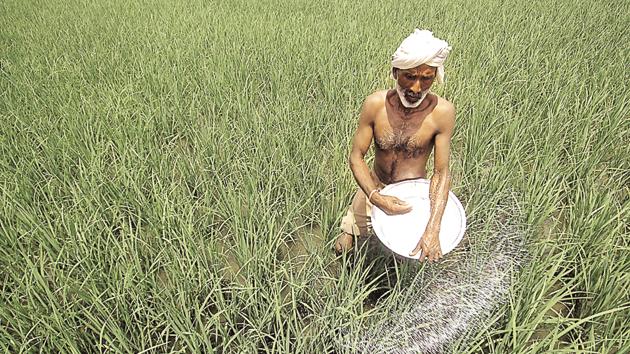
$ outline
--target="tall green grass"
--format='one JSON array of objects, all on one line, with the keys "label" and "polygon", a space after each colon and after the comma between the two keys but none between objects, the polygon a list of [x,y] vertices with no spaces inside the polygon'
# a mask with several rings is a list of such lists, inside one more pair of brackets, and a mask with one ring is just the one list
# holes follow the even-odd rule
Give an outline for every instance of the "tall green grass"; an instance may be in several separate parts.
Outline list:
[{"label": "tall green grass", "polygon": [[391,270],[361,254],[354,258],[336,258],[330,246],[356,186],[346,164],[349,145],[363,97],[375,90],[390,87],[389,58],[401,40],[416,27],[429,28],[454,47],[446,66],[447,84],[433,89],[457,106],[457,127],[452,150],[453,189],[466,206],[472,230],[489,217],[502,191],[512,189],[521,194],[532,258],[513,287],[508,303],[497,312],[494,323],[453,349],[459,352],[530,353],[563,352],[630,353],[630,261],[628,245],[630,205],[629,45],[627,39],[630,8],[627,2],[460,1],[441,3],[378,4],[366,1],[263,1],[257,2],[179,1],[4,1],[0,6],[0,348],[7,352],[202,352],[333,352],[341,328],[358,328],[387,314],[406,290],[378,275]]}]

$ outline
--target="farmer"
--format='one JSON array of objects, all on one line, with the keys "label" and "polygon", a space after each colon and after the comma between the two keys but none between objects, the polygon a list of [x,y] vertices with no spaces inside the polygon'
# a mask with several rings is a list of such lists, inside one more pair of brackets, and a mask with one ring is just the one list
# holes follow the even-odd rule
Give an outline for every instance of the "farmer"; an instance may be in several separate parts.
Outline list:
[{"label": "farmer", "polygon": [[[411,179],[426,178],[426,163],[434,147],[434,172],[430,181],[430,217],[422,238],[409,256],[413,256],[422,251],[420,261],[426,258],[434,262],[442,257],[439,239],[440,224],[447,201],[450,183],[449,164],[450,143],[455,121],[455,109],[452,103],[430,92],[430,88],[436,78],[440,84],[444,79],[443,64],[451,48],[447,42],[434,37],[431,31],[415,29],[413,33],[403,41],[392,57],[392,75],[396,82],[396,89],[374,92],[365,99],[361,110],[357,129],[354,135],[349,161],[350,168],[359,187],[346,216],[342,219],[341,232],[334,245],[338,253],[350,250],[356,237],[367,237],[370,231],[370,210],[373,205],[389,215],[402,214],[411,211],[411,206],[398,198],[378,193],[385,185]],[[373,139],[375,155],[373,170],[370,170],[364,159]]]}]

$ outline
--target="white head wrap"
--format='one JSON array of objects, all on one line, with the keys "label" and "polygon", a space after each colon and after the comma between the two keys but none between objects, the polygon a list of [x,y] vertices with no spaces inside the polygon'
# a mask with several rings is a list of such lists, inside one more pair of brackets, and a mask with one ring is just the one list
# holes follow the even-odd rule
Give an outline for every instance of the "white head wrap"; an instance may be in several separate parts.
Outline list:
[{"label": "white head wrap", "polygon": [[447,57],[451,49],[446,41],[434,37],[431,31],[425,30],[421,30],[416,28],[413,33],[404,40],[392,56],[392,67],[403,69],[409,69],[424,64],[431,66],[437,67],[437,73],[436,77],[439,84],[444,82],[444,69],[443,64]]}]

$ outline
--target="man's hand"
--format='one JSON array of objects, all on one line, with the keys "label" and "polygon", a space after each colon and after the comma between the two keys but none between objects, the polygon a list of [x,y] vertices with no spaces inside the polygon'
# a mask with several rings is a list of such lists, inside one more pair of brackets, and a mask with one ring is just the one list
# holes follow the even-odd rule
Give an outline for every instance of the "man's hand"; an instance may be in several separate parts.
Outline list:
[{"label": "man's hand", "polygon": [[395,215],[408,213],[412,210],[412,206],[408,203],[394,196],[382,195],[376,192],[372,199],[372,204],[380,209],[388,215]]},{"label": "man's hand", "polygon": [[442,255],[439,238],[439,230],[427,228],[424,233],[422,237],[418,243],[416,247],[410,254],[410,256],[414,256],[420,251],[422,251],[419,259],[421,262],[424,261],[425,257],[434,262],[440,259]]}]

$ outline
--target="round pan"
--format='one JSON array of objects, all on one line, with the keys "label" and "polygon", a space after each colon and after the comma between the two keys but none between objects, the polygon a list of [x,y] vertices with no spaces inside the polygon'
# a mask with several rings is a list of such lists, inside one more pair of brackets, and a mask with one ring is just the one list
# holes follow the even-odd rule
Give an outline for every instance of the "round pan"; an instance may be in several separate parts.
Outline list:
[{"label": "round pan", "polygon": [[[406,214],[396,215],[387,215],[377,207],[372,206],[372,227],[379,240],[388,248],[400,256],[412,259],[419,259],[421,251],[411,258],[409,255],[421,238],[427,225],[430,216],[429,181],[425,179],[414,179],[388,185],[381,190],[381,194],[393,196],[412,204],[412,210]],[[462,239],[466,228],[466,218],[464,209],[456,196],[450,190],[441,223],[439,238],[442,254],[446,254],[454,249]]]}]

